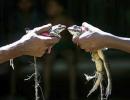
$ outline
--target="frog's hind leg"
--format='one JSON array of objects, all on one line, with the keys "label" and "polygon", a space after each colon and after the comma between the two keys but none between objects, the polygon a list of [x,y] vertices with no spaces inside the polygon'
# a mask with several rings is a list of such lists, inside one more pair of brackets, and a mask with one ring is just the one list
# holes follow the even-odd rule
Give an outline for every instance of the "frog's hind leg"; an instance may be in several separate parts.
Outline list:
[{"label": "frog's hind leg", "polygon": [[96,73],[97,79],[95,83],[94,84],[93,88],[90,90],[88,95],[87,96],[87,97],[91,95],[100,85],[103,79],[103,77],[102,73]]},{"label": "frog's hind leg", "polygon": [[106,72],[108,84],[107,85],[106,91],[105,95],[106,93],[106,98],[109,98],[107,97],[111,94],[112,88],[112,84],[111,80],[110,69],[108,63],[106,61],[105,55],[104,55],[102,50],[98,50],[98,55],[99,55],[103,62],[104,68]]}]

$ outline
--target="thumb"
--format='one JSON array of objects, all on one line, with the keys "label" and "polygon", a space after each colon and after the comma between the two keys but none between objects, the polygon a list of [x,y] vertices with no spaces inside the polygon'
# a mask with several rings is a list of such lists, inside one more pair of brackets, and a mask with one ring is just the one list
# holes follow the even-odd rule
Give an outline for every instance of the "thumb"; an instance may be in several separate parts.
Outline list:
[{"label": "thumb", "polygon": [[40,35],[43,31],[44,32],[49,31],[49,30],[52,26],[52,24],[47,24],[39,27],[37,27],[33,29],[35,33]]},{"label": "thumb", "polygon": [[88,29],[92,29],[95,28],[95,27],[91,25],[86,22],[84,22],[83,21],[82,26],[88,28]]},{"label": "thumb", "polygon": [[84,22],[83,21],[82,26],[88,29],[88,31],[95,32],[100,32],[101,30],[99,28],[95,27],[90,24],[86,23],[88,22]]}]

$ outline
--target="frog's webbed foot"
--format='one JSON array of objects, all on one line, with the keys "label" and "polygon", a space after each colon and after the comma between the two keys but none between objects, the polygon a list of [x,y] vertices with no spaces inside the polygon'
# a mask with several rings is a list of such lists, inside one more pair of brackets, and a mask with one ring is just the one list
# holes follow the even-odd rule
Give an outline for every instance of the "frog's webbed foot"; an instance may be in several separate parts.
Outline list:
[{"label": "frog's webbed foot", "polygon": [[100,85],[101,83],[102,85],[103,75],[104,74],[97,72],[96,73],[94,76],[90,76],[86,74],[85,75],[86,79],[89,81],[93,79],[96,79],[96,83],[95,81],[93,88],[90,90],[88,95],[87,96],[87,97],[91,95]]},{"label": "frog's webbed foot", "polygon": [[87,81],[89,81],[97,77],[97,75],[96,74],[92,76],[90,75],[84,74],[85,77]]},{"label": "frog's webbed foot", "polygon": [[108,85],[107,86],[105,96],[106,94],[106,97],[107,99],[110,94],[111,96],[112,86],[111,80],[109,81],[108,79]]}]

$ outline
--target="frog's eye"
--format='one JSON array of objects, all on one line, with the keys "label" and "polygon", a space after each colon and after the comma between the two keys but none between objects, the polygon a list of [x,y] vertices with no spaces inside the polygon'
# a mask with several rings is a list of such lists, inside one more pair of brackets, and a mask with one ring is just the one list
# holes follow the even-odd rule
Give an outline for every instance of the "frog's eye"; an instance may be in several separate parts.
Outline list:
[{"label": "frog's eye", "polygon": [[61,28],[63,26],[60,24],[58,24],[58,27]]},{"label": "frog's eye", "polygon": [[74,25],[74,27],[73,25],[74,29],[80,29],[80,26]]}]

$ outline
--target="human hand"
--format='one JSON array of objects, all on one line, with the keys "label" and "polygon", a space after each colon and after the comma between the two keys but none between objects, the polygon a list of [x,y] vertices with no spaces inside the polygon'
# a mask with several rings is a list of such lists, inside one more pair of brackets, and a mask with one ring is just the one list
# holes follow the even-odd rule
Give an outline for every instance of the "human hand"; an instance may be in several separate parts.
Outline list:
[{"label": "human hand", "polygon": [[83,24],[82,22],[81,30],[82,28],[83,32],[79,37],[73,37],[73,42],[78,44],[79,45],[81,49],[83,49],[88,52],[90,52],[100,49],[107,47],[107,42],[106,38],[107,40],[107,35],[109,35],[108,33],[104,32],[101,30],[85,22]]},{"label": "human hand", "polygon": [[51,47],[59,41],[59,38],[55,37],[45,36],[40,35],[45,32],[48,32],[49,30],[52,26],[51,24],[46,24],[48,25],[44,25],[40,27],[37,27],[32,30],[31,30],[19,40],[22,45],[23,48],[21,48],[23,53],[23,55],[28,55],[32,56],[41,57],[46,51],[49,47]]}]

